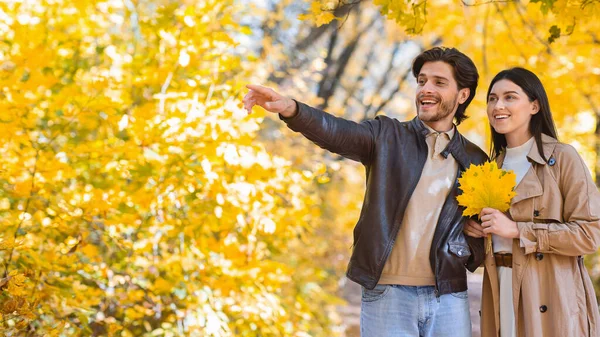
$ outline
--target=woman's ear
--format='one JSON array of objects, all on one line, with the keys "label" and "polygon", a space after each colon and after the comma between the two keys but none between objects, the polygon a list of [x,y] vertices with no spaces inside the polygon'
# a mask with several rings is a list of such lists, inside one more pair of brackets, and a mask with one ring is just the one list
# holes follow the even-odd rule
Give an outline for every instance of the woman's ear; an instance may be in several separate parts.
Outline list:
[{"label": "woman's ear", "polygon": [[531,103],[532,110],[531,114],[533,115],[538,113],[540,109],[539,102],[537,99]]},{"label": "woman's ear", "polygon": [[468,88],[464,88],[459,91],[459,96],[458,100],[459,104],[463,104],[468,98],[470,94],[470,89]]}]

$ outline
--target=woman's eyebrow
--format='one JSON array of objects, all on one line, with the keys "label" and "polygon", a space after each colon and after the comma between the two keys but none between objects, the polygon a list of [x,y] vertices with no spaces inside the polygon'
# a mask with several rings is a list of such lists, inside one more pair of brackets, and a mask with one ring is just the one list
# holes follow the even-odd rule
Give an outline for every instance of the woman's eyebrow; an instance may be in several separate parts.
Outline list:
[{"label": "woman's eyebrow", "polygon": [[[513,93],[518,95],[519,94],[518,92],[513,90],[508,90],[510,91],[506,91],[502,93],[504,95]],[[498,94],[494,92],[492,92],[488,95],[493,96],[491,95],[497,96]]]}]

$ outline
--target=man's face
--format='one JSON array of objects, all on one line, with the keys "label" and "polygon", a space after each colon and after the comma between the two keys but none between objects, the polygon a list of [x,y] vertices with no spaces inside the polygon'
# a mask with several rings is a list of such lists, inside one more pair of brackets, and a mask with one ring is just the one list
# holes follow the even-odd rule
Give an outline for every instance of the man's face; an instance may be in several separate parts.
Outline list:
[{"label": "man's face", "polygon": [[[429,123],[436,123],[451,124],[459,104],[465,101],[468,96],[468,89],[459,90],[453,75],[453,70],[451,65],[441,61],[427,62],[423,65],[417,78],[416,104],[418,117],[424,122]],[[463,99],[464,94],[460,95],[462,90],[467,90],[467,96]]]}]

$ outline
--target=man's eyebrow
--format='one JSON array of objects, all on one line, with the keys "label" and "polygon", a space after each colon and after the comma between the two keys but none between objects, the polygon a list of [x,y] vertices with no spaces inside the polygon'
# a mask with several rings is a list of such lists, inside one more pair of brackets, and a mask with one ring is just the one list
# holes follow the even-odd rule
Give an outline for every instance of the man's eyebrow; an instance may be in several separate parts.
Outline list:
[{"label": "man's eyebrow", "polygon": [[[448,81],[448,78],[442,77],[444,76],[432,75],[432,77],[438,80],[443,80]],[[418,79],[420,77],[427,77],[427,75],[422,73],[418,75]]]}]

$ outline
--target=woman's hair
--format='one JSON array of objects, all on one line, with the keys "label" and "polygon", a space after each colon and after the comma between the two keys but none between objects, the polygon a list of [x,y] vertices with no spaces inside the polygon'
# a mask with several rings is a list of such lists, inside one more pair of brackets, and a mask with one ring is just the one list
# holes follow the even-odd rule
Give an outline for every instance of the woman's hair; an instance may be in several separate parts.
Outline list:
[{"label": "woman's hair", "polygon": [[[505,79],[510,81],[519,86],[528,97],[530,103],[538,99],[539,109],[538,113],[532,115],[529,125],[529,130],[535,139],[538,151],[542,158],[546,161],[543,151],[541,138],[543,133],[557,139],[557,133],[552,116],[548,99],[546,92],[539,78],[532,72],[526,69],[518,67],[514,67],[500,72],[493,78],[489,86],[486,98],[489,100],[490,93],[495,83]],[[492,139],[490,153],[490,157],[495,158],[506,148],[507,144],[506,139],[504,135],[496,132],[490,123]]]}]

